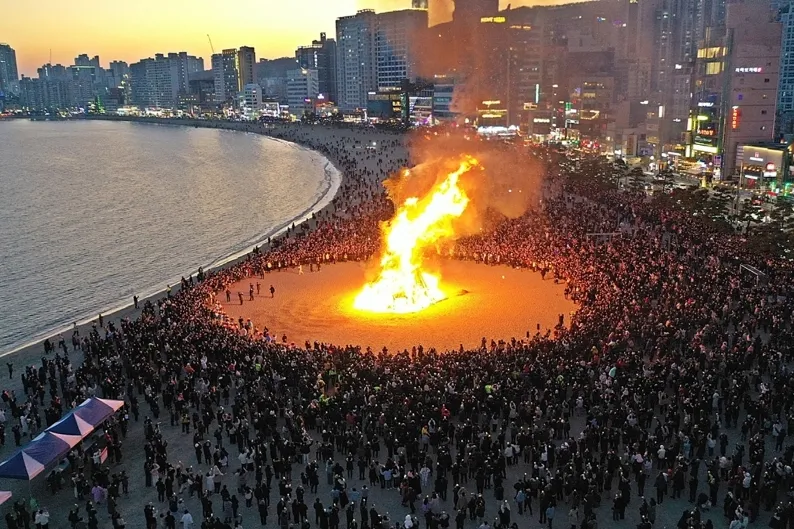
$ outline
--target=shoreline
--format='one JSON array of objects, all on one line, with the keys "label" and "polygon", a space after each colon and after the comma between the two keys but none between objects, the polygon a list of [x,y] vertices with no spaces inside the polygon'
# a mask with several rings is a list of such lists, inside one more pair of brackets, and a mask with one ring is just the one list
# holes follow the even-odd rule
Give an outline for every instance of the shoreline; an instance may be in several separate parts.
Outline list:
[{"label": "shoreline", "polygon": [[[309,223],[310,231],[317,226],[310,223],[315,216],[319,217],[332,206],[345,182],[345,176],[338,163],[330,155],[297,141],[287,140],[266,132],[277,130],[276,128],[266,128],[260,125],[234,122],[154,118],[112,117],[102,116],[87,119],[98,121],[121,121],[145,124],[209,128],[263,136],[272,140],[291,144],[321,158],[321,166],[324,173],[323,182],[328,182],[328,186],[324,193],[311,205],[286,222],[259,235],[253,244],[248,244],[241,250],[233,251],[227,255],[212,259],[205,265],[201,265],[205,273],[233,266],[246,258],[257,247],[264,249],[269,248],[268,239],[279,240],[293,224],[297,227]],[[49,330],[44,330],[25,342],[8,350],[0,353],[0,357],[8,361],[12,355],[22,355],[38,350],[38,356],[43,355],[43,342],[49,338],[55,347],[61,334],[70,348],[73,323],[68,323]],[[98,320],[98,315],[102,314],[105,324],[112,321],[117,322],[140,313],[140,309],[135,309],[131,298],[127,301],[121,300],[104,309],[76,321],[77,328],[82,336],[91,329],[93,323]],[[155,287],[139,294],[139,306],[143,307],[147,300],[153,303],[166,296],[167,287]],[[186,273],[174,274],[170,283],[173,293],[178,293],[181,287],[179,276],[196,275],[197,269]]]}]

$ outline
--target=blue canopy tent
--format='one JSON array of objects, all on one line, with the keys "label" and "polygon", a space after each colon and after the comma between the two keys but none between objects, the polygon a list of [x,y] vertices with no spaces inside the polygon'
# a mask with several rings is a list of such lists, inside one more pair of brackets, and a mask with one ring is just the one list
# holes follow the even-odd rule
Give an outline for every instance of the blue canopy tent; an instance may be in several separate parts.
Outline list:
[{"label": "blue canopy tent", "polygon": [[111,416],[114,412],[122,407],[124,403],[124,401],[103,399],[92,397],[84,402],[74,409],[71,413],[95,428]]},{"label": "blue canopy tent", "polygon": [[29,456],[24,451],[20,450],[13,456],[0,464],[0,477],[4,478],[24,480],[31,480],[45,469],[45,465]]},{"label": "blue canopy tent", "polygon": [[124,405],[124,401],[93,398],[89,398],[71,412],[47,429],[9,459],[0,464],[0,478],[31,480],[52,464],[60,460],[76,445],[91,433],[98,426]]},{"label": "blue canopy tent", "polygon": [[88,435],[94,430],[93,426],[72,413],[70,413],[45,430],[57,435],[60,438],[69,443],[72,447],[79,443],[84,437]]},{"label": "blue canopy tent", "polygon": [[43,432],[26,446],[0,465],[0,477],[15,479],[31,480],[44,471],[47,466],[60,460],[71,448],[70,444],[57,436],[47,432]]}]

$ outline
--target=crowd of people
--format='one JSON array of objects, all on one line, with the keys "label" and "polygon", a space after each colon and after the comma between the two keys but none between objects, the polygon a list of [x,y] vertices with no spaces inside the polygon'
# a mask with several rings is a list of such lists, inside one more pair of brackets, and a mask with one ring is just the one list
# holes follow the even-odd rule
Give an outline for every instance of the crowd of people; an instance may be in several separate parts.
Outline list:
[{"label": "crowd of people", "polygon": [[[534,154],[547,165],[547,188],[541,206],[516,219],[499,219],[491,230],[455,242],[445,257],[532,269],[565,286],[565,294],[580,306],[567,324],[523,338],[489,336],[486,321],[480,346],[445,352],[422,346],[422,336],[410,351],[376,351],[351,345],[315,343],[292,344],[225,318],[216,300],[232,282],[285,268],[366,259],[380,248],[379,225],[394,209],[382,191],[381,180],[408,162],[403,136],[382,137],[377,150],[367,149],[369,131],[271,127],[267,133],[317,149],[333,160],[346,177],[333,205],[234,266],[188,278],[176,293],[144,305],[137,319],[97,325],[77,342],[83,362],[72,362],[60,350],[48,352],[40,367],[26,370],[23,394],[2,393],[13,427],[40,428],[43,406],[47,425],[88,395],[125,399],[126,409],[105,428],[109,446],[119,446],[112,467],[93,464],[93,453],[72,453],[74,508],[51,514],[59,526],[234,529],[273,526],[283,529],[384,529],[398,527],[505,529],[531,527],[586,529],[634,524],[641,529],[677,525],[678,529],[744,528],[761,522],[775,529],[794,528],[794,447],[785,441],[794,428],[794,380],[790,371],[794,268],[790,262],[747,252],[740,236],[715,233],[706,221],[638,194],[599,187],[589,173],[605,169],[597,159],[577,170],[569,169],[563,153],[543,148]],[[5,517],[8,529],[29,528],[39,507],[18,501]],[[141,466],[122,473],[115,468],[138,456]],[[60,496],[65,479],[55,475],[51,490]],[[144,490],[142,503],[128,498],[129,488]],[[751,265],[759,274],[743,274],[741,264]],[[606,240],[590,234],[612,232]],[[101,503],[108,517],[97,515]]]}]

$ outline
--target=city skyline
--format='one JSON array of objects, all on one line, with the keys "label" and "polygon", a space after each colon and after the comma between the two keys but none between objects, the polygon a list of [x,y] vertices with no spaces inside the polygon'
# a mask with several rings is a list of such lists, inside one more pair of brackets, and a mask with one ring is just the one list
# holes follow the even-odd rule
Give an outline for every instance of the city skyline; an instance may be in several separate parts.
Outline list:
[{"label": "city skyline", "polygon": [[[298,0],[266,6],[255,0],[240,0],[235,6],[235,11],[246,16],[217,17],[217,5],[206,0],[193,1],[187,11],[181,3],[141,0],[136,3],[135,13],[157,13],[157,16],[136,17],[125,8],[104,3],[99,11],[95,0],[76,0],[67,4],[46,0],[43,7],[51,16],[41,18],[34,15],[30,5],[19,3],[6,6],[0,24],[0,42],[9,43],[16,51],[20,75],[35,77],[37,69],[47,63],[69,65],[78,54],[99,55],[104,65],[115,59],[130,63],[161,53],[185,51],[205,59],[205,64],[210,65],[211,48],[206,34],[211,36],[215,51],[247,45],[254,47],[261,58],[293,57],[296,47],[309,43],[321,32],[333,33],[337,18],[353,14],[360,9],[376,8],[377,12],[411,8],[411,0],[337,0],[330,2],[315,0]],[[430,0],[430,24],[443,22],[450,17],[452,0]],[[573,3],[577,0],[500,0],[500,8]],[[43,6],[37,4],[37,12]]]}]

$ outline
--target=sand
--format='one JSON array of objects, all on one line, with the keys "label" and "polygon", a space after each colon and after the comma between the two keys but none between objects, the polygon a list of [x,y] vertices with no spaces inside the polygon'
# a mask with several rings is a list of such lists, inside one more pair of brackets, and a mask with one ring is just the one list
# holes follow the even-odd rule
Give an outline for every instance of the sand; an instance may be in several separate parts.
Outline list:
[{"label": "sand", "polygon": [[[264,279],[244,280],[231,286],[232,302],[226,303],[224,295],[220,296],[226,314],[236,320],[240,317],[251,320],[258,329],[266,328],[280,339],[285,333],[288,341],[301,344],[308,340],[342,345],[354,344],[379,350],[385,346],[391,351],[398,351],[421,344],[426,348],[434,347],[441,351],[463,347],[472,348],[479,346],[483,337],[498,340],[520,339],[535,332],[539,323],[542,332],[555,326],[560,314],[564,314],[566,324],[577,305],[564,297],[564,286],[528,270],[458,261],[444,261],[439,263],[444,291],[450,295],[447,299],[421,312],[407,315],[390,315],[363,313],[352,308],[353,298],[365,281],[368,267],[363,263],[341,263],[322,267],[320,272],[310,272],[306,266],[301,274],[295,269],[266,274]],[[249,302],[248,291],[251,281],[261,284],[261,293]],[[244,293],[244,302],[240,306],[237,291]],[[271,283],[275,289],[275,296],[271,299],[269,290]]]}]

